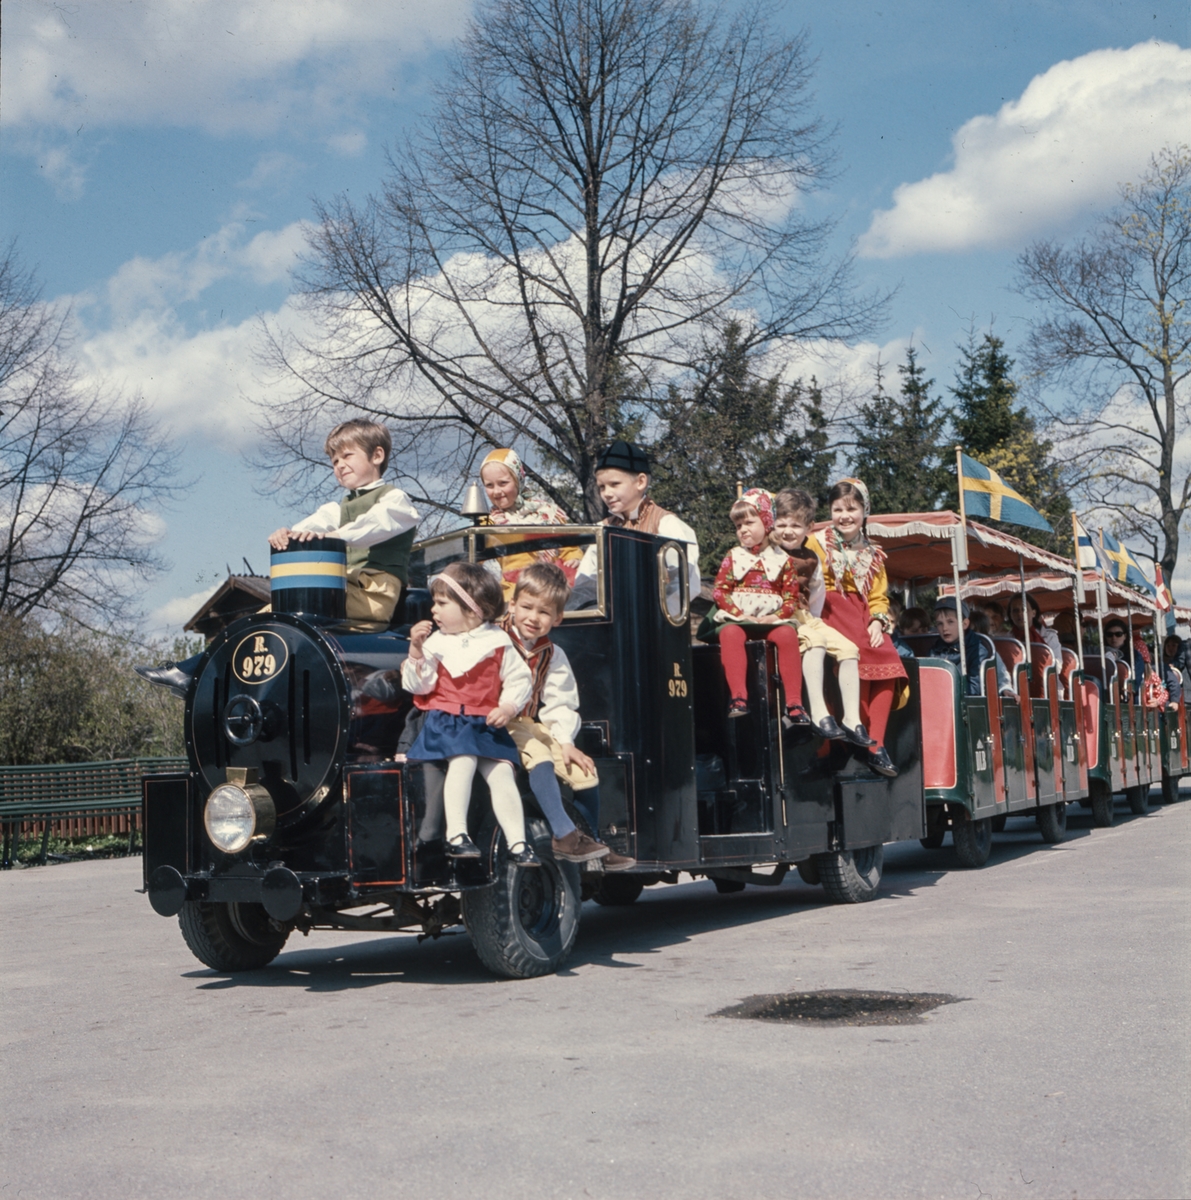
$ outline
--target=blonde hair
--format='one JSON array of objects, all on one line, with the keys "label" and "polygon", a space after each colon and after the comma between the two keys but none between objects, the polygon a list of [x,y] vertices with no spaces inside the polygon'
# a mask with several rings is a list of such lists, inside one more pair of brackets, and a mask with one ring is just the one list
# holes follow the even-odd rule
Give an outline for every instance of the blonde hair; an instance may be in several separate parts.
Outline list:
[{"label": "blonde hair", "polygon": [[388,429],[379,423],[367,419],[355,418],[336,425],[327,436],[325,443],[325,453],[331,457],[346,446],[351,445],[363,450],[371,460],[376,449],[382,449],[385,455],[380,466],[381,475],[387,469],[392,449],[392,440]]}]

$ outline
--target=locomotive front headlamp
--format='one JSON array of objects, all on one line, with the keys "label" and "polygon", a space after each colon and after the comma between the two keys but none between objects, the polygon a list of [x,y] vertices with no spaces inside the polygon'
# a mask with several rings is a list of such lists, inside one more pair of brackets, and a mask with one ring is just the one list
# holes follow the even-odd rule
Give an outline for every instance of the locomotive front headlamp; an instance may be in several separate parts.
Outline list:
[{"label": "locomotive front headlamp", "polygon": [[235,854],[241,852],[254,840],[264,840],[273,833],[276,822],[276,811],[272,798],[266,789],[257,783],[255,770],[228,768],[228,782],[214,789],[207,800],[204,811],[204,825],[211,843],[224,854]]}]

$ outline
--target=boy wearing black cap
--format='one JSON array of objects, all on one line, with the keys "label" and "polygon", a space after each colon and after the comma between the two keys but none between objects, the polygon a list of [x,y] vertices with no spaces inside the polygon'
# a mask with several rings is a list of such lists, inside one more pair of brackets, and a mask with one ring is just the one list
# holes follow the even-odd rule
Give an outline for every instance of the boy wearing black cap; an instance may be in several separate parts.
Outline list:
[{"label": "boy wearing black cap", "polygon": [[[701,584],[697,536],[691,527],[674,514],[660,507],[648,496],[651,463],[646,452],[631,442],[617,439],[597,459],[596,480],[601,497],[609,513],[603,524],[635,530],[686,543],[690,592],[692,598],[699,595]],[[592,591],[597,570],[595,548],[590,546],[577,572],[573,593],[588,594]]]},{"label": "boy wearing black cap", "polygon": [[929,652],[930,657],[943,658],[960,666],[959,638],[961,631],[961,616],[967,669],[966,690],[967,695],[981,695],[981,666],[990,657],[997,660],[998,688],[1004,694],[1013,695],[1007,670],[985,640],[970,629],[969,614],[966,604],[960,602],[958,618],[956,597],[948,596],[939,599],[934,606],[934,613],[937,636]]}]

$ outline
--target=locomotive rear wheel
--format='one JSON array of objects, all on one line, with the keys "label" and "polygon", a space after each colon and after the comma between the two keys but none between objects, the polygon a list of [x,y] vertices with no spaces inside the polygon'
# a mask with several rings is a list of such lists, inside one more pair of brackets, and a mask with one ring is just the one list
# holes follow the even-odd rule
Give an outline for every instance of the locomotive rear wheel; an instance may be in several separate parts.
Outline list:
[{"label": "locomotive rear wheel", "polygon": [[644,888],[644,880],[638,875],[622,873],[602,875],[594,888],[592,899],[602,906],[627,906],[632,904],[639,898]]},{"label": "locomotive rear wheel", "polygon": [[262,905],[249,903],[215,903],[186,901],[179,913],[179,926],[187,946],[198,959],[212,969],[223,973],[261,969],[274,959],[288,940],[289,930],[276,928]]},{"label": "locomotive rear wheel", "polygon": [[1091,790],[1091,803],[1094,827],[1111,827],[1115,821],[1114,798],[1111,787],[1106,781],[1098,779],[1089,780],[1089,786]]},{"label": "locomotive rear wheel", "polygon": [[957,857],[961,865],[968,868],[980,868],[987,862],[991,853],[992,841],[992,818],[973,820],[966,812],[955,821],[952,831],[954,845]]},{"label": "locomotive rear wheel", "polygon": [[1067,806],[1064,801],[1057,804],[1042,806],[1038,810],[1035,818],[1044,843],[1055,844],[1062,842],[1065,838],[1067,823]]},{"label": "locomotive rear wheel", "polygon": [[883,845],[877,845],[853,850],[816,854],[813,859],[819,869],[820,882],[828,896],[835,903],[858,903],[870,901],[876,897],[883,871]]},{"label": "locomotive rear wheel", "polygon": [[544,820],[527,820],[527,836],[542,863],[539,867],[523,868],[510,863],[503,837],[498,841],[493,884],[461,893],[463,918],[479,958],[492,972],[511,978],[529,978],[556,971],[571,953],[578,931],[580,907],[580,873],[577,864],[556,861],[551,852],[551,836]]},{"label": "locomotive rear wheel", "polygon": [[1162,791],[1161,804],[1168,805],[1177,802],[1179,798],[1179,777],[1172,777],[1167,775],[1163,775],[1162,782]]},{"label": "locomotive rear wheel", "polygon": [[1145,815],[1149,808],[1149,785],[1143,784],[1126,790],[1126,798],[1131,812],[1136,815]]}]

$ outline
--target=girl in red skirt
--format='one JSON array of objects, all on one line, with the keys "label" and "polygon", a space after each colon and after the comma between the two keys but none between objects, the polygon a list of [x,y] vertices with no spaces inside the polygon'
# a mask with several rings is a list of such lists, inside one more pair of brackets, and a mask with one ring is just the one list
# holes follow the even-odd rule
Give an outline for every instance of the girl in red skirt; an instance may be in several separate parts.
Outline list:
[{"label": "girl in red skirt", "polygon": [[870,511],[869,491],[858,478],[846,478],[835,484],[829,493],[832,526],[806,542],[820,557],[827,594],[821,618],[860,648],[861,701],[869,736],[877,743],[864,753],[870,768],[891,778],[898,773],[884,745],[889,716],[897,699],[899,708],[908,694],[907,674],[889,635],[894,626],[890,611],[884,551],[868,542],[865,524]]}]

